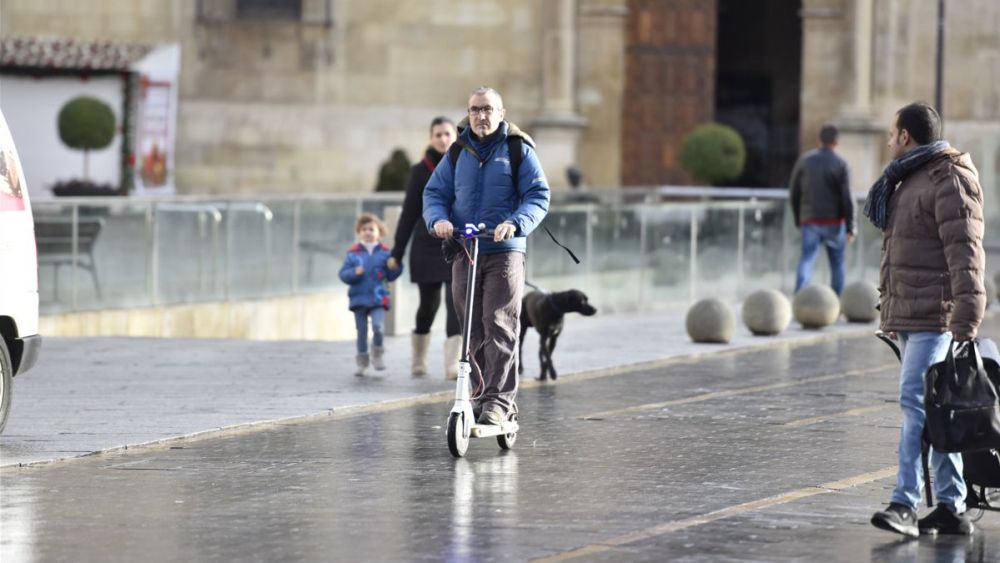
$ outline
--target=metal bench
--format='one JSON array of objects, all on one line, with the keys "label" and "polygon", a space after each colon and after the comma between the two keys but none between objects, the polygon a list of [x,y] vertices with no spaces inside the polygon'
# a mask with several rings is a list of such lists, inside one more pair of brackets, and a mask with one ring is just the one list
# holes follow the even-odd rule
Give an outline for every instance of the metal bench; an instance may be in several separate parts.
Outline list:
[{"label": "metal bench", "polygon": [[36,215],[34,218],[39,267],[51,264],[54,268],[54,289],[56,300],[59,295],[59,270],[62,265],[69,265],[84,269],[90,273],[97,297],[101,299],[101,288],[98,276],[93,252],[95,243],[105,221],[99,217],[77,217],[75,233],[73,217]]}]

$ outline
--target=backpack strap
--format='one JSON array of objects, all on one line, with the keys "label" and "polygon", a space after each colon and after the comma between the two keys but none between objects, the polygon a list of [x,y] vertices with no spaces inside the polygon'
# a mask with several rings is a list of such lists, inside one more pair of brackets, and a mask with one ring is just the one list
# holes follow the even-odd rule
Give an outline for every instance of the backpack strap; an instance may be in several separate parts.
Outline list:
[{"label": "backpack strap", "polygon": [[454,177],[458,159],[464,147],[456,140],[449,148],[448,152],[448,156],[453,176]]},{"label": "backpack strap", "polygon": [[509,156],[513,185],[516,191],[518,190],[519,178],[519,169],[523,159],[522,152],[523,139],[519,136],[508,136],[507,142],[508,144]]}]

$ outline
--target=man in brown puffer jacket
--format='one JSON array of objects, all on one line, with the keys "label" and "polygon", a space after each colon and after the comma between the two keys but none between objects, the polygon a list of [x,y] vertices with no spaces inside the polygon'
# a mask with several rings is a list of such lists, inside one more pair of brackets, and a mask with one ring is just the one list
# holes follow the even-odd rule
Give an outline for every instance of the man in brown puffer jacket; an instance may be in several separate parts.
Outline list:
[{"label": "man in brown puffer jacket", "polygon": [[935,472],[934,487],[939,503],[937,509],[918,521],[915,513],[921,497],[921,435],[925,421],[923,375],[929,366],[944,359],[953,340],[962,341],[974,339],[985,312],[983,197],[976,170],[968,154],[959,153],[942,140],[940,118],[932,106],[914,102],[898,111],[890,129],[888,145],[893,160],[869,193],[864,212],[883,233],[880,279],[881,328],[899,340],[903,348],[900,388],[900,403],[903,414],[896,487],[886,510],[875,513],[871,521],[877,527],[910,536],[935,533],[969,535],[974,527],[964,515],[966,490],[961,455],[931,451],[930,460]]}]

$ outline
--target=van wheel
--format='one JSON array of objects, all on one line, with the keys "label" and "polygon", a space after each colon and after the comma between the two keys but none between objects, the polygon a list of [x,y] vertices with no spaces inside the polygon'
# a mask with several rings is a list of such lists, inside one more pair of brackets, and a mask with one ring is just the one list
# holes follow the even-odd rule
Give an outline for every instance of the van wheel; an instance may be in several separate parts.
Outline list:
[{"label": "van wheel", "polygon": [[6,343],[1,337],[0,340],[0,433],[2,433],[6,423],[11,402],[13,373],[12,365]]}]

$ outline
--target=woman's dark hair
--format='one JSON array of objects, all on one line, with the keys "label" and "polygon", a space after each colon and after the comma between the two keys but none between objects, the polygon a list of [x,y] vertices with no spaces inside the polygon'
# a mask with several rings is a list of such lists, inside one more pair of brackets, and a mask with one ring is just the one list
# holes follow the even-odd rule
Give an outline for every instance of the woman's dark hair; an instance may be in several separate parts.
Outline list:
[{"label": "woman's dark hair", "polygon": [[446,117],[442,116],[438,116],[433,119],[430,126],[430,131],[432,132],[434,127],[443,124],[450,124],[454,129],[455,125],[454,122],[450,119]]},{"label": "woman's dark hair", "polygon": [[915,102],[900,109],[897,113],[896,130],[901,131],[905,129],[917,144],[924,145],[937,141],[941,139],[941,121],[938,112],[929,104],[922,102]]}]

